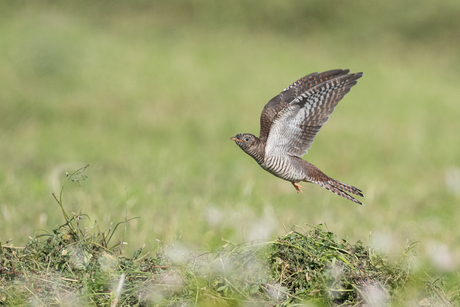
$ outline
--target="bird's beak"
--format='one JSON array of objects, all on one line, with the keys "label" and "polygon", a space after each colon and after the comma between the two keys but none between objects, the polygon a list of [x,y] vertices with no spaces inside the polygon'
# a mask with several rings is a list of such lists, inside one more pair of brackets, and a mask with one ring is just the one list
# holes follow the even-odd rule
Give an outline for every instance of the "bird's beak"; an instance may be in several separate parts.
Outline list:
[{"label": "bird's beak", "polygon": [[230,138],[230,140],[241,142],[243,142],[243,141],[235,137],[231,137],[233,138]]}]

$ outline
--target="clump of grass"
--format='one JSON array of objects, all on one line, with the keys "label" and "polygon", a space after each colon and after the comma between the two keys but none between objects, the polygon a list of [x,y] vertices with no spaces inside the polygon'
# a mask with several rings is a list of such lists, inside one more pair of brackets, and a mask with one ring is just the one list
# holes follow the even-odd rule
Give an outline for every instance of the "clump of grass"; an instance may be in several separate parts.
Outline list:
[{"label": "clump of grass", "polygon": [[[155,255],[143,254],[143,248],[138,249],[129,257],[123,254],[123,240],[111,243],[117,227],[129,219],[112,226],[105,232],[101,231],[96,223],[87,225],[90,220],[86,214],[68,214],[64,209],[61,190],[59,197],[55,196],[66,222],[49,233],[33,236],[25,247],[14,247],[10,241],[0,246],[0,305],[22,305],[31,303],[37,306],[68,305],[127,306],[173,306],[192,305],[215,306],[237,306],[245,304],[262,304],[266,306],[289,306],[308,301],[321,306],[344,305],[363,306],[367,305],[404,304],[409,300],[414,301],[420,305],[433,304],[450,306],[453,301],[459,299],[459,291],[449,290],[452,296],[448,297],[435,281],[428,282],[411,272],[407,259],[413,246],[409,246],[404,253],[406,258],[399,260],[392,260],[359,242],[351,244],[345,240],[338,242],[334,234],[321,225],[302,232],[294,230],[283,237],[270,242],[254,242],[238,245],[227,244],[216,251],[192,252],[181,250],[174,244],[161,247]],[[87,166],[67,176],[67,182],[79,182],[86,178],[83,174]],[[415,296],[412,289],[418,287]]]},{"label": "clump of grass", "polygon": [[332,232],[327,231],[320,225],[303,234],[297,231],[293,231],[277,241],[272,248],[269,258],[269,262],[272,269],[273,276],[287,291],[295,296],[288,301],[294,301],[304,299],[319,301],[329,304],[344,304],[371,303],[374,299],[383,302],[389,302],[397,289],[402,289],[410,276],[409,266],[404,266],[385,260],[381,254],[377,253],[371,248],[363,246],[360,241],[353,245],[345,240],[339,243]]},{"label": "clump of grass", "polygon": [[271,244],[267,259],[272,279],[280,285],[283,306],[306,301],[316,303],[321,306],[372,306],[405,305],[410,304],[420,306],[451,306],[459,302],[460,284],[448,286],[444,281],[445,276],[433,278],[422,268],[414,269],[417,265],[417,259],[414,251],[416,243],[409,244],[399,257],[392,258],[370,247],[363,245],[361,241],[353,244],[345,240],[338,241],[334,233],[328,231],[323,224],[306,231],[302,229],[304,233],[294,230]]},{"label": "clump of grass", "polygon": [[[100,231],[96,222],[91,226],[84,226],[90,219],[87,215],[74,213],[70,216],[64,209],[62,201],[62,193],[65,186],[68,182],[80,182],[87,178],[83,173],[89,165],[71,174],[66,173],[67,178],[58,197],[53,194],[61,209],[66,222],[59,226],[50,233],[30,237],[29,243],[24,247],[15,247],[7,241],[0,249],[1,260],[0,269],[0,304],[14,305],[29,302],[44,306],[68,303],[103,305],[116,300],[123,304],[129,305],[138,300],[130,289],[135,289],[139,284],[157,274],[163,267],[161,258],[150,257],[145,259],[139,258],[142,249],[136,250],[131,257],[123,257],[122,241],[110,244],[112,237],[119,225],[129,220],[110,226],[107,232]],[[122,274],[126,274],[124,283],[131,286],[125,290],[122,299],[118,299],[121,289],[116,292],[118,279]]]}]

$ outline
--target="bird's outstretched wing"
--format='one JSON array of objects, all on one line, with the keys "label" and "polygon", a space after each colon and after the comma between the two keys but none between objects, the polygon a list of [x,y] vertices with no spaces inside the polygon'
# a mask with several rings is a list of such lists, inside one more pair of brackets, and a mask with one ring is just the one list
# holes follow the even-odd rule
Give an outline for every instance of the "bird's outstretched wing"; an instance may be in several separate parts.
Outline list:
[{"label": "bird's outstretched wing", "polygon": [[314,73],[306,76],[296,81],[267,103],[261,115],[261,125],[260,138],[267,141],[266,149],[266,153],[270,152],[275,153],[287,153],[291,155],[299,157],[307,153],[316,135],[329,118],[330,115],[340,100],[350,91],[351,87],[358,83],[355,81],[363,75],[361,73],[348,74],[350,70],[332,70],[321,73]]},{"label": "bird's outstretched wing", "polygon": [[320,73],[316,72],[308,75],[298,80],[286,88],[278,95],[271,99],[265,106],[261,114],[260,121],[260,139],[267,140],[273,121],[279,112],[286,107],[298,96],[315,86],[328,80],[347,74],[350,70],[333,70]]}]

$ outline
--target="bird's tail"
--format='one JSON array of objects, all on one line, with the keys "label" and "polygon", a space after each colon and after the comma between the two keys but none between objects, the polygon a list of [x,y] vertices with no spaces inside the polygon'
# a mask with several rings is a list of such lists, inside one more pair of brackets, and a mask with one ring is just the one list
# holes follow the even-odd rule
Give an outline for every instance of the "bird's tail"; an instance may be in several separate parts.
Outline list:
[{"label": "bird's tail", "polygon": [[336,180],[329,177],[329,180],[323,181],[319,181],[313,182],[328,190],[336,194],[345,198],[361,205],[363,205],[362,203],[353,197],[348,194],[346,192],[356,195],[363,197],[364,197],[364,195],[361,190],[355,187],[341,182]]},{"label": "bird's tail", "polygon": [[314,165],[306,161],[299,158],[297,161],[301,164],[304,169],[307,175],[304,181],[314,183],[332,192],[349,200],[362,205],[362,203],[353,197],[346,193],[349,193],[363,197],[365,197],[361,190],[355,187],[341,182],[330,177],[325,174]]}]

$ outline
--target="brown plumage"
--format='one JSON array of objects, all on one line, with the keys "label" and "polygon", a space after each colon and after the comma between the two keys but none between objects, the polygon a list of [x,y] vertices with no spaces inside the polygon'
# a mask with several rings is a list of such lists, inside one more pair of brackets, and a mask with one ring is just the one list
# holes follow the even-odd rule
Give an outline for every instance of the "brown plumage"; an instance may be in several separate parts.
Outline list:
[{"label": "brown plumage", "polygon": [[315,183],[336,194],[359,204],[363,204],[347,193],[358,195],[364,197],[362,191],[355,187],[336,180],[326,175],[312,164],[300,158],[307,153],[316,135],[327,121],[337,104],[350,90],[356,83],[363,73],[355,73],[349,74],[349,70],[333,70],[320,73],[312,73],[298,80],[286,88],[278,95],[273,98],[265,105],[260,118],[260,138],[247,133],[237,135],[231,138],[240,148],[256,160],[261,167],[278,177],[291,182],[299,194],[303,187],[297,184],[301,181]]}]

